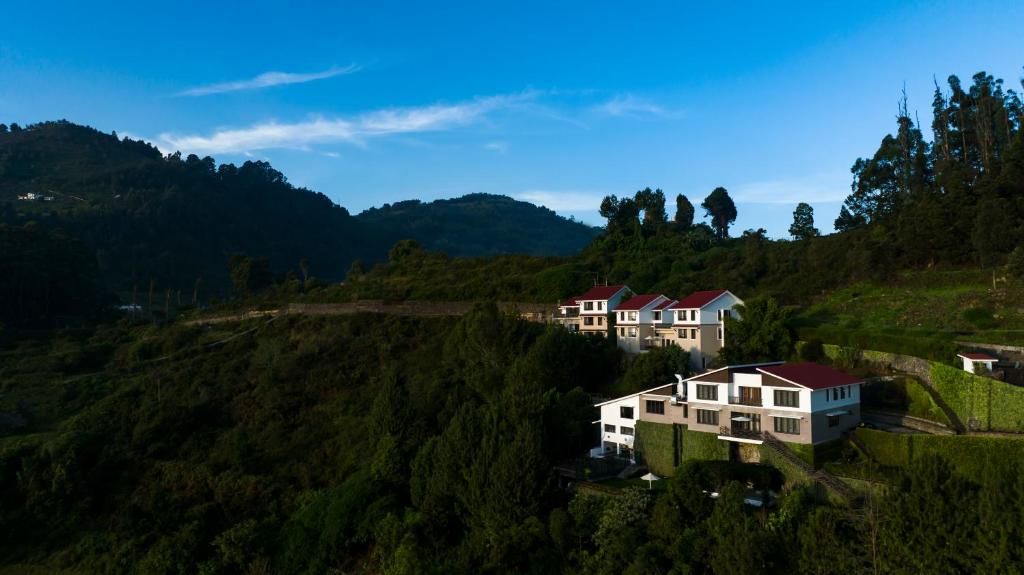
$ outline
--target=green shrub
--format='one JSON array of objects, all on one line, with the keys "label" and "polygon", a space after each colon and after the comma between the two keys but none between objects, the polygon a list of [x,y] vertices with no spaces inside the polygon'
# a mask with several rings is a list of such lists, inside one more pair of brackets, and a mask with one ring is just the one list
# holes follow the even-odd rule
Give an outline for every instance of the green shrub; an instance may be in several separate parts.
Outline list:
[{"label": "green shrub", "polygon": [[967,426],[983,430],[1010,431],[1024,431],[1024,389],[992,378],[975,375],[953,367],[936,363],[931,366],[932,383],[944,400]]},{"label": "green shrub", "polygon": [[962,315],[963,319],[978,329],[992,329],[997,327],[997,322],[994,317],[992,309],[985,307],[974,307],[964,310]]},{"label": "green shrub", "polygon": [[799,356],[801,360],[809,362],[819,362],[825,358],[825,354],[822,341],[818,338],[814,338],[805,342],[798,346]]},{"label": "green shrub", "polygon": [[729,460],[729,448],[727,442],[717,439],[717,434],[687,430],[683,428],[681,436],[682,442],[680,454],[682,460],[694,459],[701,460]]},{"label": "green shrub", "polygon": [[870,454],[879,464],[889,467],[900,467],[908,465],[914,459],[939,456],[947,459],[958,472],[969,478],[980,479],[994,461],[1012,459],[1021,460],[1024,456],[1024,440],[1012,437],[962,436],[911,434],[897,434],[863,428],[854,431],[866,446]]},{"label": "green shrub", "polygon": [[677,425],[638,421],[636,425],[635,448],[640,460],[644,462],[652,472],[663,477],[671,477],[674,473],[674,469],[679,465],[681,458],[679,437],[683,431],[682,426]]},{"label": "green shrub", "polygon": [[926,336],[907,333],[902,330],[873,330],[851,329],[830,325],[822,325],[811,327],[801,327],[797,329],[799,339],[806,341],[817,339],[840,347],[860,349],[869,349],[918,357],[939,361],[949,361],[956,355],[956,346],[949,335]]}]

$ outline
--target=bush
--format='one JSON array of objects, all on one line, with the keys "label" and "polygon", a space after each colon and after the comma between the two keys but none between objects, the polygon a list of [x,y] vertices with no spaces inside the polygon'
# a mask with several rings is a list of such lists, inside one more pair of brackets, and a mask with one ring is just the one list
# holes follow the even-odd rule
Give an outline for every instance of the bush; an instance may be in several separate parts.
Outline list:
[{"label": "bush", "polygon": [[908,334],[904,332],[890,332],[886,331],[846,329],[836,326],[798,327],[798,338],[807,342],[815,339],[845,348],[867,349],[912,356],[946,362],[955,357],[957,349],[951,337],[941,335],[927,336]]},{"label": "bush", "polygon": [[681,459],[680,440],[684,426],[637,421],[635,429],[636,433],[635,446],[637,454],[653,473],[665,477],[673,477],[675,468],[680,464]]},{"label": "bush", "polygon": [[1024,431],[1024,389],[992,378],[975,375],[953,367],[936,363],[931,366],[931,377],[933,385],[950,407],[968,427],[982,430],[1013,431],[1017,432]]},{"label": "bush", "polygon": [[815,338],[805,342],[799,346],[799,356],[802,361],[818,363],[825,358],[825,354],[822,340]]},{"label": "bush", "polygon": [[966,477],[978,480],[984,476],[988,468],[998,461],[1024,459],[1024,440],[1010,437],[961,436],[911,434],[895,434],[877,430],[860,428],[855,431],[857,436],[866,446],[872,458],[882,465],[889,467],[901,467],[909,465],[911,461],[931,457],[940,456],[948,460],[955,470]]},{"label": "bush", "polygon": [[691,431],[684,429],[682,434],[681,459],[686,460],[692,459],[703,460],[729,460],[729,450],[726,442],[719,440],[716,434],[696,431]]}]

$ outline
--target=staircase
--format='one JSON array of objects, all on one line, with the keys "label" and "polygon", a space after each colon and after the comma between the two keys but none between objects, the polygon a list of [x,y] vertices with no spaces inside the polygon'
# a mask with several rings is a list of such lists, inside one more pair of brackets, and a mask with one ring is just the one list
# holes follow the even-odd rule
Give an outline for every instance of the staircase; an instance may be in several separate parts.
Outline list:
[{"label": "staircase", "polygon": [[762,435],[765,443],[773,452],[802,471],[811,479],[848,500],[853,499],[857,494],[851,487],[823,469],[815,470],[802,459],[790,450],[785,444],[765,430]]}]

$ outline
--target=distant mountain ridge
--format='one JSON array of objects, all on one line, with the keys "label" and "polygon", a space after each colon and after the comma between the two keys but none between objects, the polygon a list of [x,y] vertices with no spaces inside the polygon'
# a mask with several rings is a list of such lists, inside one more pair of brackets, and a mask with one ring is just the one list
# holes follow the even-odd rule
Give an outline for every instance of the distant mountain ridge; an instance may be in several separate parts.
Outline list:
[{"label": "distant mountain ridge", "polygon": [[583,249],[600,233],[601,229],[561,217],[549,209],[501,195],[475,193],[452,199],[441,199],[426,203],[414,199],[369,209],[356,216],[357,220],[368,225],[381,226],[402,239],[414,239],[426,249],[459,257],[496,255],[512,253],[534,255],[572,255]]},{"label": "distant mountain ridge", "polygon": [[16,226],[33,220],[46,229],[59,229],[80,241],[95,256],[99,274],[106,285],[117,290],[179,289],[190,293],[198,280],[211,293],[227,293],[230,284],[225,263],[233,253],[267,258],[275,274],[298,269],[304,259],[312,275],[329,281],[341,280],[356,259],[368,264],[385,260],[390,247],[400,239],[413,239],[428,249],[444,251],[454,256],[480,256],[508,253],[564,255],[579,251],[596,235],[597,229],[562,218],[549,210],[502,196],[478,194],[426,203],[413,200],[369,210],[355,217],[321,193],[291,185],[285,176],[265,162],[217,165],[212,157],[163,155],[153,146],[62,120],[23,127],[0,125],[0,222]]}]

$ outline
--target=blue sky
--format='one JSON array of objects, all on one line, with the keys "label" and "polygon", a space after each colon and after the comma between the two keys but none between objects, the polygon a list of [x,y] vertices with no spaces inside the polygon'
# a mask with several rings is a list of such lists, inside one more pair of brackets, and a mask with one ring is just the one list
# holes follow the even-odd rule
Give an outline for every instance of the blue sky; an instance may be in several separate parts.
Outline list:
[{"label": "blue sky", "polygon": [[0,46],[0,121],[26,123],[61,118],[152,141],[163,150],[214,156],[221,163],[266,158],[294,183],[323,192],[355,214],[373,205],[413,198],[428,200],[479,192],[508,194],[596,224],[601,196],[629,194],[646,186],[662,188],[671,199],[683,192],[696,204],[716,186],[729,188],[740,209],[734,232],[763,226],[775,237],[785,237],[797,201],[812,203],[819,227],[828,230],[850,185],[849,167],[858,156],[870,155],[893,125],[900,91],[905,84],[911,105],[929,123],[933,78],[987,71],[1018,89],[1024,63],[1024,2],[1002,2],[720,3],[527,2],[401,3],[247,3],[229,7],[208,3],[14,2],[5,3]]}]

